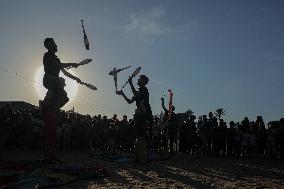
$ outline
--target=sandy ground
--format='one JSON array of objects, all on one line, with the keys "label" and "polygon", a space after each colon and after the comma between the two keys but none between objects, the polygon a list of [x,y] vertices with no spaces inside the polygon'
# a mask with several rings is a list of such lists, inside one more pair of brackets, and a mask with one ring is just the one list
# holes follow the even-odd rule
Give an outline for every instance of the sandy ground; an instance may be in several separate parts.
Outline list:
[{"label": "sandy ground", "polygon": [[[83,189],[104,188],[199,188],[203,189],[232,188],[245,188],[250,189],[255,188],[259,189],[270,188],[280,188],[284,189],[284,162],[276,160],[266,160],[254,158],[211,157],[198,155],[188,156],[190,155],[181,155],[173,157],[166,161],[157,161],[151,162],[145,165],[139,165],[135,163],[116,163],[99,160],[95,157],[89,157],[89,151],[72,151],[68,152],[62,152],[58,153],[58,157],[68,164],[79,164],[98,165],[106,168],[111,175],[103,179],[98,179],[78,181],[57,189],[65,189],[69,188],[74,189],[85,188]],[[41,153],[37,151],[18,151],[15,150],[11,151],[0,152],[0,160],[32,160],[41,158]]]}]

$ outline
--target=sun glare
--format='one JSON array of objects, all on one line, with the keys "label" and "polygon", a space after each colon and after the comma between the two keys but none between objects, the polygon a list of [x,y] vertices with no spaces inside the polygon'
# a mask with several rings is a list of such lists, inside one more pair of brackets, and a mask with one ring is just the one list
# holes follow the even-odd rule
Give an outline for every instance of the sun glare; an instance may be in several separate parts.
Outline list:
[{"label": "sun glare", "polygon": [[[44,69],[45,68],[41,67],[36,71],[35,78],[35,82],[36,80],[35,87],[36,91],[40,99],[44,99],[45,95],[46,95],[47,89],[43,86],[42,82],[43,82]],[[65,80],[66,85],[65,88],[64,88],[67,93],[67,95],[71,101],[76,94],[78,89],[78,85],[77,82],[67,77],[63,74],[60,71],[60,77],[63,77]],[[73,71],[69,70],[67,71],[74,75],[75,75]]]}]

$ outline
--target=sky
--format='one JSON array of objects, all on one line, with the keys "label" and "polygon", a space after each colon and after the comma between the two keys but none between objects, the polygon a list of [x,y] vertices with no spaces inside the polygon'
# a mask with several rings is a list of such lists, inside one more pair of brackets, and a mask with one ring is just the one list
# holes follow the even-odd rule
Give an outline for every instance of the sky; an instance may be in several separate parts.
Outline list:
[{"label": "sky", "polygon": [[[168,100],[168,89],[172,89],[174,93],[173,101],[177,112],[184,112],[189,108],[198,116],[223,107],[226,112],[224,121],[240,121],[246,116],[251,120],[255,120],[257,115],[262,115],[265,121],[278,120],[284,116],[284,73],[284,1],[280,0],[201,0],[181,0],[177,1],[169,0],[119,0],[92,0],[88,1],[56,0],[43,1],[39,0],[0,0],[0,67],[7,67],[7,73],[4,69],[0,69],[0,101],[9,100],[21,100],[37,105],[40,97],[36,89],[35,78],[36,72],[42,65],[43,54],[47,51],[42,44],[46,37],[53,37],[58,46],[58,56],[62,62],[79,62],[86,58],[94,59],[90,64],[71,70],[82,80],[96,86],[99,90],[93,91],[80,85],[75,96],[63,109],[68,110],[74,106],[77,112],[91,115],[100,114],[110,116],[116,113],[120,118],[125,114],[131,117],[135,108],[135,103],[129,106],[121,96],[115,95],[113,78],[107,74],[115,67],[119,68],[131,65],[131,68],[118,74],[118,86],[121,87],[135,68],[141,66],[141,74],[148,76],[150,80],[148,86],[150,94],[150,102],[154,114],[162,112],[160,97],[164,97]],[[86,50],[83,44],[83,37],[80,19],[84,19],[85,28],[90,44],[90,51]],[[127,95],[131,97],[130,89],[128,85],[124,90]],[[136,76],[134,83],[138,80]]]}]

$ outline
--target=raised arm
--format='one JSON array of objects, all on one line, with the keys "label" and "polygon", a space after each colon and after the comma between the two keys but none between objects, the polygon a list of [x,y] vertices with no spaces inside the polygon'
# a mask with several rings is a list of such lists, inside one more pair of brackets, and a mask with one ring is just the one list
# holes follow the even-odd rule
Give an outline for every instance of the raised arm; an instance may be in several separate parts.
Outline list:
[{"label": "raised arm", "polygon": [[132,91],[134,95],[135,96],[136,96],[138,92],[136,90],[134,86],[132,81],[132,77],[128,77],[130,78],[128,80]]},{"label": "raised arm", "polygon": [[165,112],[169,112],[168,111],[165,106],[164,103],[164,98],[161,98],[162,103],[162,107]]},{"label": "raised arm", "polygon": [[132,66],[129,66],[124,68],[118,69],[117,68],[117,72],[118,72],[122,71],[131,67]]},{"label": "raised arm", "polygon": [[78,66],[83,65],[89,64],[92,60],[93,59],[85,59],[79,63],[63,63],[65,64],[61,66],[64,66],[62,67],[68,69],[73,67],[77,68]]},{"label": "raised arm", "polygon": [[75,76],[66,71],[64,68],[61,68],[61,70],[65,76],[66,76],[78,82],[79,83],[81,83],[81,80]]},{"label": "raised arm", "polygon": [[135,100],[134,97],[131,99],[130,99],[125,95],[123,91],[117,91],[116,94],[123,96],[123,97],[126,101],[128,104],[132,104]]},{"label": "raised arm", "polygon": [[80,65],[77,63],[61,63],[61,69],[74,67],[76,68]]}]

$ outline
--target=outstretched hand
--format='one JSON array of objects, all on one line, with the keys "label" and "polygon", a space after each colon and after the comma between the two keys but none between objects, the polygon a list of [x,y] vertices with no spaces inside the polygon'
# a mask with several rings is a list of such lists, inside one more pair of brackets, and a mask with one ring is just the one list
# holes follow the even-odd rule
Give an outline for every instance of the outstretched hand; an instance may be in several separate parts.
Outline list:
[{"label": "outstretched hand", "polygon": [[77,83],[81,84],[83,82],[78,78],[75,79]]},{"label": "outstretched hand", "polygon": [[93,60],[91,59],[85,59],[83,60],[78,64],[83,65],[84,65],[89,63]]},{"label": "outstretched hand", "polygon": [[77,68],[79,65],[80,64],[74,63],[72,67]]},{"label": "outstretched hand", "polygon": [[128,79],[128,82],[131,83],[132,83],[132,79],[134,79],[130,76]]}]

